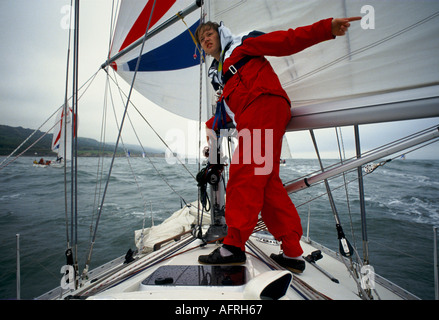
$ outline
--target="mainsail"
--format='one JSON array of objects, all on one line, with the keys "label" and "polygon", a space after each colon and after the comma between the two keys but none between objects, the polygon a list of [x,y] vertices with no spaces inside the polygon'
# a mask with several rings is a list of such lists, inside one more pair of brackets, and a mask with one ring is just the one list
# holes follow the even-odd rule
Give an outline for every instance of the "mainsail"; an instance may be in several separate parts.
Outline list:
[{"label": "mainsail", "polygon": [[[292,102],[293,118],[287,130],[295,130],[439,116],[438,104],[439,66],[437,55],[439,48],[439,1],[425,0],[389,1],[373,0],[367,2],[342,0],[329,2],[322,0],[299,1],[267,0],[248,1],[233,0],[229,1],[204,1],[205,20],[222,21],[236,34],[259,30],[265,32],[302,26],[329,17],[363,16],[361,23],[353,24],[347,36],[320,44],[288,57],[268,57],[271,62]],[[139,70],[141,74],[135,85],[136,89],[160,106],[186,118],[198,120],[200,100],[200,57],[187,29],[195,30],[201,14],[197,11],[185,17],[185,23],[176,23],[149,41],[145,48]],[[144,1],[122,1],[111,54],[115,54],[135,40],[142,38],[154,0]],[[194,2],[193,0],[168,0],[157,2],[151,22],[151,29]],[[113,66],[124,79],[130,82],[139,50],[138,48],[117,61]],[[202,106],[202,120],[206,119],[207,106]],[[316,114],[321,115],[317,122],[313,122]],[[205,78],[201,92],[205,92]],[[210,104],[202,97],[202,104]],[[379,112],[388,112],[384,118]],[[368,119],[361,120],[367,115]]]}]

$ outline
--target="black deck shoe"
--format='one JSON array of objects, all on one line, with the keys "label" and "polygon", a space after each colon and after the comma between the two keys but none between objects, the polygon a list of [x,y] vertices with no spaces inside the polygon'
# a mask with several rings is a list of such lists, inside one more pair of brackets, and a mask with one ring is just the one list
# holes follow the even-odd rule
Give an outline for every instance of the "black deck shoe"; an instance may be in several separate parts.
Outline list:
[{"label": "black deck shoe", "polygon": [[244,252],[240,250],[234,250],[233,254],[225,257],[221,255],[220,251],[221,247],[219,247],[212,252],[208,255],[201,255],[198,259],[199,263],[204,264],[221,265],[225,264],[230,265],[245,264],[246,260],[245,252]]},{"label": "black deck shoe", "polygon": [[283,267],[293,272],[294,273],[298,273],[298,274],[302,273],[305,269],[305,261],[296,259],[288,259],[284,257],[282,253],[281,253],[277,255],[275,254],[271,254],[270,257],[276,262]]}]

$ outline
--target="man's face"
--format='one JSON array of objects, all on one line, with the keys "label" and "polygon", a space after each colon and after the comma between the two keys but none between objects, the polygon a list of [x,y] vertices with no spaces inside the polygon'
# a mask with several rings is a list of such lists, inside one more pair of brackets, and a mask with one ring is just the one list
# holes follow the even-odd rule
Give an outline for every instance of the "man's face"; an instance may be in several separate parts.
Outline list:
[{"label": "man's face", "polygon": [[221,52],[221,48],[219,36],[218,32],[212,28],[206,27],[201,33],[199,37],[200,43],[204,51],[209,55],[217,59],[218,60]]}]

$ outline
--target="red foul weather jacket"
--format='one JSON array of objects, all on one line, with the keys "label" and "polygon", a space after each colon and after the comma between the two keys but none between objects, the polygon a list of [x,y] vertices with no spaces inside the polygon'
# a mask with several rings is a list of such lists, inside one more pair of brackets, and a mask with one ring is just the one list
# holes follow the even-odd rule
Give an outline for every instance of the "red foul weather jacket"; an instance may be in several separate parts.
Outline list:
[{"label": "red foul weather jacket", "polygon": [[[331,29],[332,17],[310,25],[284,31],[277,31],[264,34],[260,32],[253,32],[245,36],[237,37],[233,36],[228,29],[221,23],[219,30],[222,48],[224,52],[223,73],[219,75],[217,69],[219,64],[216,60],[212,63],[209,72],[214,87],[223,86],[223,95],[228,119],[239,125],[239,119],[247,107],[260,95],[267,94],[284,97],[290,105],[290,99],[282,87],[278,78],[271,65],[264,56],[287,56],[301,51],[320,42],[334,38]],[[224,84],[223,74],[245,57],[252,57],[237,72],[229,78],[226,84]],[[207,128],[212,128],[214,117],[206,122]]]},{"label": "red foul weather jacket", "polygon": [[[308,26],[263,34],[259,32],[252,32],[243,37],[235,37],[221,24],[219,28],[223,60],[223,73],[218,72],[219,61],[214,61],[209,71],[214,88],[223,87],[222,96],[225,110],[238,129],[251,128],[272,129],[272,155],[267,155],[269,151],[265,148],[267,140],[260,140],[261,152],[266,156],[262,174],[256,173],[261,167],[254,158],[249,164],[242,161],[252,148],[246,148],[246,144],[236,149],[233,155],[227,186],[227,197],[225,215],[228,231],[223,243],[245,250],[245,244],[254,229],[260,213],[269,231],[281,244],[283,252],[290,257],[300,256],[303,252],[299,242],[302,232],[300,218],[279,177],[279,160],[281,153],[282,137],[291,114],[289,109],[290,99],[282,87],[278,78],[271,66],[264,56],[285,56],[293,54],[320,42],[334,38],[331,31],[331,19],[326,19]],[[207,127],[212,128],[214,118],[207,122]],[[252,145],[256,142],[252,135]]]}]

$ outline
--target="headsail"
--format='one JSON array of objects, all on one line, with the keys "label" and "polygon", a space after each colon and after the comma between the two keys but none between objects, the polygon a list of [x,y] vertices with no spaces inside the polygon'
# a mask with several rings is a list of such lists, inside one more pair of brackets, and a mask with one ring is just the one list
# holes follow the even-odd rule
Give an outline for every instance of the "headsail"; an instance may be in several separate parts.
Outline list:
[{"label": "headsail", "polygon": [[[161,107],[171,112],[186,118],[194,120],[199,120],[200,82],[200,55],[196,48],[188,28],[193,33],[199,24],[200,12],[198,11],[185,17],[183,21],[172,25],[155,37],[148,40],[143,51],[138,73],[134,87],[147,98]],[[151,31],[158,26],[188,6],[194,3],[194,0],[160,0],[153,6],[154,0],[144,1],[121,1],[118,22],[111,50],[110,57],[114,55],[144,36],[152,9],[153,13],[149,29]],[[111,65],[123,79],[130,83],[135,69],[140,49],[138,46]],[[206,108],[202,108],[202,119],[206,120]]]}]

